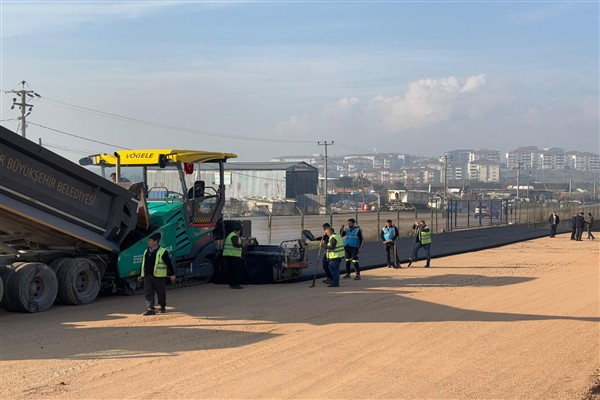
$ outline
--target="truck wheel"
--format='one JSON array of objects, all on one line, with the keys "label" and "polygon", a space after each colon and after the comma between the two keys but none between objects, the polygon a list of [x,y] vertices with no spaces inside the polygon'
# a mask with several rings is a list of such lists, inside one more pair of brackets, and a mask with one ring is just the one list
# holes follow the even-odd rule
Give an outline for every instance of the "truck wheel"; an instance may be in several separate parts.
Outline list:
[{"label": "truck wheel", "polygon": [[[69,258],[57,258],[59,259],[54,259],[49,265],[53,270],[58,279],[60,269],[61,269],[63,265],[73,259]],[[57,304],[63,304],[61,300],[60,301],[60,296],[57,296],[55,302]]]},{"label": "truck wheel", "polygon": [[100,276],[98,268],[94,262],[86,258],[76,258],[66,261],[60,268],[58,276],[59,287],[58,292],[58,297],[63,304],[77,305],[90,303],[95,300],[98,295],[100,288]]},{"label": "truck wheel", "polygon": [[49,265],[53,270],[56,275],[58,276],[59,272],[63,265],[71,260],[71,258],[57,258],[50,262]]},{"label": "truck wheel", "polygon": [[3,292],[3,296],[0,300],[0,306],[3,308],[8,310],[11,309],[9,300],[6,294],[6,286],[10,276],[14,273],[14,269],[19,265],[23,264],[21,261],[12,265],[0,268],[0,277],[3,282],[2,288]]},{"label": "truck wheel", "polygon": [[39,312],[48,310],[53,304],[57,294],[58,288],[58,282],[56,276],[53,271],[48,265],[42,263],[33,262],[29,263],[22,263],[16,267],[6,283],[6,290],[7,306],[10,311],[27,312]]}]

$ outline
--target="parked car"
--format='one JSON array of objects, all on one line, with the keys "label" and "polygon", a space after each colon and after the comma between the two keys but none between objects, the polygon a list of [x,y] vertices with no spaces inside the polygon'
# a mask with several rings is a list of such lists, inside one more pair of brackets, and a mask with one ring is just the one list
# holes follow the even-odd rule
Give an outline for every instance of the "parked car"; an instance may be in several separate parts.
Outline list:
[{"label": "parked car", "polygon": [[475,218],[482,218],[489,217],[490,215],[489,211],[487,206],[481,205],[483,206],[478,206],[475,208],[474,217]]},{"label": "parked car", "polygon": [[493,218],[499,218],[500,214],[500,205],[496,206],[497,205],[492,205],[492,211],[490,212],[488,206],[482,205],[481,207],[477,206],[475,209],[474,216],[475,218],[479,218],[481,213],[481,218],[486,218],[490,217],[490,213],[492,217]]}]

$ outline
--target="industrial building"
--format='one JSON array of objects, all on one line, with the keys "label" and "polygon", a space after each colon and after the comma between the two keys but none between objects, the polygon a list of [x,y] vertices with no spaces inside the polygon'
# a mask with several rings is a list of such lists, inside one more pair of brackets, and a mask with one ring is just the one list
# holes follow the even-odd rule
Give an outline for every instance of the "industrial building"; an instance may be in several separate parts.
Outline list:
[{"label": "industrial building", "polygon": [[[227,162],[225,166],[225,184],[228,197],[240,200],[251,198],[278,199],[288,199],[295,200],[297,196],[306,194],[317,195],[318,169],[305,162]],[[212,166],[204,164],[201,170],[195,172],[196,180],[203,180],[207,186],[218,186],[219,178],[216,167],[212,170]]]}]

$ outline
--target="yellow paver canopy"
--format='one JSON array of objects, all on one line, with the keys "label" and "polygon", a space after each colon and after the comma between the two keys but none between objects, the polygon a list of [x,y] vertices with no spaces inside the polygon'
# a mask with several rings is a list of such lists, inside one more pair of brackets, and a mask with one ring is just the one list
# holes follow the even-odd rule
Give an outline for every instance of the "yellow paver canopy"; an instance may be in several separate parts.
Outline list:
[{"label": "yellow paver canopy", "polygon": [[102,165],[111,166],[117,164],[117,154],[122,166],[159,166],[165,162],[180,163],[200,163],[221,161],[225,161],[230,158],[237,158],[237,154],[229,153],[213,152],[190,150],[156,149],[142,149],[140,150],[121,150],[114,153],[116,154],[101,154],[93,155],[88,157],[88,163],[94,165]]}]

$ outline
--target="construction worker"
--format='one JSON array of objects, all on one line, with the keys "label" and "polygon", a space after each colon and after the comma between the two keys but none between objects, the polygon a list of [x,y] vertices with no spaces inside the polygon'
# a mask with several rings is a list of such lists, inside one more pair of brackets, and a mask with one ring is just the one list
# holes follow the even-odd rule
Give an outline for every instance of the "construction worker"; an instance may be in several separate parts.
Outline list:
[{"label": "construction worker", "polygon": [[585,221],[584,212],[581,212],[575,216],[575,230],[576,228],[575,239],[578,241],[582,241],[582,236],[585,225]]},{"label": "construction worker", "polygon": [[397,255],[396,240],[398,236],[398,230],[393,224],[392,220],[386,220],[386,226],[383,227],[380,234],[381,240],[383,241],[387,259],[387,268],[399,268],[399,261]]},{"label": "construction worker", "polygon": [[590,239],[595,240],[595,236],[593,235],[592,230],[594,222],[594,217],[589,211],[585,217],[585,224],[587,228],[587,237],[588,241]]},{"label": "construction worker", "polygon": [[360,280],[360,269],[358,259],[358,255],[363,245],[363,238],[360,226],[356,225],[356,222],[353,218],[347,219],[348,225],[345,229],[343,224],[340,229],[341,235],[344,241],[344,245],[346,266],[346,273],[343,278],[347,279],[351,277],[351,268],[353,267],[355,271],[355,280]]},{"label": "construction worker", "polygon": [[[326,228],[330,227],[330,223],[325,223],[321,226],[324,232],[322,236],[316,238],[310,234],[310,238],[306,238],[311,241],[319,241],[322,249],[326,248],[327,242],[329,238],[326,233]],[[332,283],[332,275],[328,265],[328,260],[326,254],[323,254],[322,259],[322,267],[325,273],[326,277],[323,281],[323,283],[328,284]]]},{"label": "construction worker", "polygon": [[560,222],[560,218],[555,210],[550,216],[548,220],[551,226],[550,237],[554,238],[556,234],[557,228]]},{"label": "construction worker", "polygon": [[421,220],[418,227],[415,240],[416,239],[413,251],[412,257],[409,261],[408,267],[410,267],[412,263],[416,261],[418,257],[418,252],[420,248],[424,248],[426,253],[426,263],[425,267],[428,268],[430,267],[430,262],[431,256],[430,252],[431,238],[431,233],[429,228],[426,224],[425,221]]},{"label": "construction worker", "polygon": [[326,248],[326,257],[328,261],[328,267],[332,277],[331,281],[328,285],[328,287],[339,287],[339,267],[342,260],[344,258],[345,252],[342,239],[339,234],[336,234],[331,226],[324,227],[325,233],[328,237]]},{"label": "construction worker", "polygon": [[159,245],[161,234],[157,232],[151,235],[148,239],[148,247],[143,255],[140,275],[137,281],[143,281],[144,291],[147,309],[142,315],[152,315],[156,314],[154,293],[156,292],[160,308],[159,313],[166,313],[166,293],[165,280],[168,276],[173,283],[176,279],[174,269],[167,250]]},{"label": "construction worker", "polygon": [[227,237],[224,244],[223,255],[228,273],[229,286],[233,289],[242,289],[242,286],[240,285],[243,271],[242,254],[243,245],[240,237],[241,231],[241,226],[237,225],[234,226],[232,232]]}]

